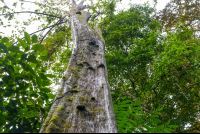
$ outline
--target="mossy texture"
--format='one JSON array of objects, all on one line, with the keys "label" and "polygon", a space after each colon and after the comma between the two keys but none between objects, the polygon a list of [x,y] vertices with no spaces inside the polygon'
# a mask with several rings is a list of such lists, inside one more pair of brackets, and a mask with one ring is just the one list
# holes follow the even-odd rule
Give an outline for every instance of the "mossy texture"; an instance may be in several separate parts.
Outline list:
[{"label": "mossy texture", "polygon": [[45,131],[45,133],[53,133],[61,131],[61,129],[52,122],[48,125],[48,126]]},{"label": "mossy texture", "polygon": [[56,110],[56,112],[61,112],[59,111],[64,110],[64,107],[63,106],[59,106]]},{"label": "mossy texture", "polygon": [[71,124],[70,123],[66,123],[64,126],[66,131],[69,131],[71,126]]}]

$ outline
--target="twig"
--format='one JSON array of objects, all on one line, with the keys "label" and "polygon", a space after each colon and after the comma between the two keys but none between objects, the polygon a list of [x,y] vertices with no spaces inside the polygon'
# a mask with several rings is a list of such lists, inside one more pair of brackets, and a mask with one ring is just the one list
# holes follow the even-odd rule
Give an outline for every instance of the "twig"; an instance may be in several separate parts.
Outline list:
[{"label": "twig", "polygon": [[[104,11],[100,11],[102,12],[98,11],[100,12],[96,11],[97,13],[97,15],[94,15],[92,18],[93,23],[94,21],[94,19],[99,16],[99,15],[104,13]],[[91,17],[91,16],[90,15],[90,17]]]},{"label": "twig", "polygon": [[[55,25],[50,28],[50,29],[44,36],[40,42],[40,45],[44,39],[47,35],[56,25]],[[59,19],[58,22],[56,23],[57,25],[60,21]]]},{"label": "twig", "polygon": [[[32,35],[38,32],[43,31],[48,28],[54,27],[54,26],[62,24],[68,22],[66,21],[61,23],[55,24],[50,26],[37,31],[30,34],[31,35]],[[13,45],[17,43],[19,41],[17,41],[13,43]],[[22,39],[26,38],[24,37],[22,38],[20,39]]]},{"label": "twig", "polygon": [[[53,8],[45,4],[46,5],[35,2],[29,1],[24,1],[22,2],[27,2],[37,4],[40,6],[41,5],[45,7],[48,7],[54,10],[58,10],[61,11],[61,9],[55,8]],[[62,9],[62,11],[63,11],[63,10]]]},{"label": "twig", "polygon": [[5,15],[9,15],[19,13],[32,13],[46,15],[51,17],[60,18],[62,17],[58,17],[53,15],[42,13],[35,12],[29,11],[23,11],[21,12],[15,12],[7,14],[0,14],[0,16]]}]

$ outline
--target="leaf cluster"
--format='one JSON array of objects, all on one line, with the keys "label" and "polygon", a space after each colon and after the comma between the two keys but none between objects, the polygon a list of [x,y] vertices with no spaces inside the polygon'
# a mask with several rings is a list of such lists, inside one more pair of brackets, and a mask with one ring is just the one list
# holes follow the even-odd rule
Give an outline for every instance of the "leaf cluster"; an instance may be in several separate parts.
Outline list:
[{"label": "leaf cluster", "polygon": [[115,114],[117,121],[118,129],[119,133],[163,133],[169,133],[174,132],[176,131],[171,128],[176,128],[179,126],[175,125],[169,125],[171,120],[169,120],[165,123],[161,123],[163,122],[158,118],[160,113],[163,109],[164,108],[158,107],[154,113],[152,109],[146,116],[143,111],[142,113],[143,108],[139,105],[143,104],[143,102],[139,102],[137,101],[138,99],[133,100],[132,98],[127,98],[127,96],[122,97],[124,96],[119,95],[118,98],[117,102],[114,105]]},{"label": "leaf cluster", "polygon": [[43,106],[45,110],[49,111],[49,103],[50,103],[49,99],[53,99],[55,97],[51,94],[51,90],[47,87],[51,84],[50,78],[55,77],[50,74],[46,74],[47,68],[41,62],[42,57],[47,55],[39,55],[40,51],[45,48],[41,45],[37,44],[38,40],[36,34],[30,37],[29,33],[24,32],[25,40],[20,39],[18,38],[19,43],[16,45],[12,44],[7,37],[1,38],[0,43],[0,76],[0,119],[1,117],[0,124],[0,132],[17,132],[21,133],[26,132],[38,132],[38,127],[39,129],[41,123],[35,122],[40,118],[39,116],[40,110]]}]

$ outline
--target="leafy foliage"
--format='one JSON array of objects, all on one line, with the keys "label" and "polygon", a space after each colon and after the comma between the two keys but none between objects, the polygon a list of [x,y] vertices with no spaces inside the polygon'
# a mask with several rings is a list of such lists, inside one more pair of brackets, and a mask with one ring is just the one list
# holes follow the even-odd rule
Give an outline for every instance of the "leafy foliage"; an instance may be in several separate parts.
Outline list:
[{"label": "leafy foliage", "polygon": [[[120,133],[144,133],[167,133],[174,132],[176,131],[170,128],[176,128],[179,126],[173,125],[169,125],[171,120],[168,120],[165,124],[159,119],[158,119],[160,112],[163,108],[158,107],[154,113],[152,109],[150,112],[147,116],[142,112],[143,108],[140,105],[144,103],[136,101],[139,99],[133,100],[132,99],[125,96],[124,97],[120,95],[118,97],[117,103],[114,104],[115,113],[117,121],[119,134]],[[161,124],[162,122],[162,126]]]},{"label": "leafy foliage", "polygon": [[179,125],[177,132],[184,132],[185,125],[188,123],[195,124],[195,122],[200,122],[197,120],[199,109],[199,89],[200,85],[199,80],[200,79],[199,74],[199,61],[200,57],[199,52],[200,47],[199,46],[199,39],[194,39],[194,34],[192,29],[188,29],[185,24],[181,24],[177,27],[177,31],[173,33],[168,32],[168,35],[164,44],[164,50],[159,56],[155,57],[155,61],[152,65],[152,77],[151,82],[155,84],[155,88],[154,89],[155,95],[153,99],[154,105],[165,106],[164,108],[162,120],[165,121],[172,118],[172,123]]},{"label": "leafy foliage", "polygon": [[[177,24],[179,24],[180,20],[182,22],[185,22],[187,26],[198,31],[199,29],[198,21],[199,21],[200,12],[199,8],[200,4],[199,1],[195,0],[171,0],[165,7],[164,9],[160,11],[156,14],[153,16],[158,20],[159,20],[166,30],[167,29],[174,29]],[[198,34],[197,35],[198,37]]]},{"label": "leafy foliage", "polygon": [[[166,37],[160,35],[158,31],[160,27],[159,23],[150,17],[150,13],[152,13],[152,9],[147,6],[149,5],[144,6],[134,5],[132,8],[126,11],[118,12],[120,13],[112,17],[115,19],[112,22],[109,17],[104,20],[103,30],[105,30],[103,35],[107,45],[106,48],[106,56],[109,78],[109,82],[113,91],[112,96],[115,103],[117,99],[116,94],[124,94],[122,95],[130,94],[141,101],[147,104],[147,109],[152,110],[156,109],[159,106],[164,108],[160,116],[160,120],[163,122],[167,122],[171,118],[171,123],[179,126],[176,130],[176,132],[184,132],[185,127],[188,123],[197,124],[199,100],[198,91],[199,93],[199,53],[198,55],[199,47],[199,40],[194,38],[193,30],[183,24],[178,27],[176,32],[168,32]],[[119,90],[124,92],[115,92]]]},{"label": "leafy foliage", "polygon": [[[92,15],[96,15],[98,10],[104,10],[105,16],[95,18],[89,23],[93,27],[101,20],[100,26],[105,34],[103,34],[106,44],[106,58],[109,76],[109,82],[111,86],[114,105],[119,131],[120,133],[133,132],[185,132],[185,125],[189,123],[192,127],[186,132],[199,132],[199,87],[199,70],[199,40],[193,32],[199,29],[194,23],[199,17],[198,2],[191,0],[185,0],[171,1],[157,18],[155,21],[151,16],[154,10],[148,4],[140,5],[131,5],[130,9],[115,14],[117,0],[100,0],[96,4],[91,0],[91,5],[95,7],[89,10]],[[40,118],[39,111],[48,111],[50,106],[51,100],[55,98],[48,86],[53,83],[59,84],[59,78],[61,78],[68,64],[69,59],[71,55],[72,46],[70,37],[71,33],[69,25],[60,22],[59,25],[55,25],[66,12],[60,5],[56,4],[56,1],[33,2],[39,7],[35,10],[35,14],[41,16],[35,16],[23,23],[22,28],[26,25],[30,25],[32,21],[44,20],[48,23],[40,25],[42,29],[48,27],[54,29],[47,34],[41,44],[37,41],[43,39],[42,34],[30,36],[28,33],[24,32],[24,39],[17,38],[19,43],[14,46],[10,40],[15,40],[14,32],[9,38],[0,36],[0,117],[0,132],[38,132],[41,122],[36,121]],[[10,14],[13,10],[5,5],[0,10],[6,19],[10,20],[14,19],[14,14]],[[168,32],[166,38],[158,32],[162,28],[161,23],[166,27],[163,28],[171,28],[178,24],[176,31]],[[26,1],[21,0],[20,2],[13,3],[14,7],[21,4],[21,8]],[[7,27],[1,19],[0,20],[0,25]],[[179,23],[178,20],[183,20],[186,24]],[[51,71],[54,75],[45,73]],[[54,82],[49,81],[50,77]],[[69,6],[67,2],[64,6]],[[25,30],[19,30],[20,33]],[[177,12],[170,12],[172,10]]]},{"label": "leafy foliage", "polygon": [[20,39],[18,38],[19,43],[17,45],[13,45],[6,36],[0,40],[0,73],[1,71],[0,80],[0,119],[1,117],[0,124],[0,132],[4,132],[8,133],[13,132],[37,132],[40,127],[41,122],[37,122],[38,118],[40,120],[39,114],[42,107],[44,107],[44,111],[48,111],[50,107],[50,103],[49,99],[54,99],[54,95],[51,94],[51,90],[48,87],[51,83],[46,73],[47,67],[42,64],[40,58],[42,56],[48,56],[46,55],[39,55],[40,51],[44,49],[44,47],[37,44],[37,36],[33,34],[32,38],[28,33],[24,32],[25,40]]}]

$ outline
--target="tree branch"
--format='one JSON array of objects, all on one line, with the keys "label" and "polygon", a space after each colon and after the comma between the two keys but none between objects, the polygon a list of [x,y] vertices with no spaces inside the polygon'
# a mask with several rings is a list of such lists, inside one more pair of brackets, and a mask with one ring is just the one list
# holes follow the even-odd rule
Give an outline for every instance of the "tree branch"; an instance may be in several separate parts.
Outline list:
[{"label": "tree branch", "polygon": [[44,36],[40,42],[40,45],[44,39],[51,30],[57,25],[59,25],[57,24],[61,21],[59,19],[56,24],[53,26],[51,28]]},{"label": "tree branch", "polygon": [[4,3],[5,6],[9,9],[13,11],[13,9],[9,8],[5,2],[3,1],[0,2]]},{"label": "tree branch", "polygon": [[0,16],[5,15],[9,15],[19,13],[33,13],[37,14],[46,15],[51,17],[55,17],[60,19],[62,17],[58,17],[53,15],[43,13],[39,13],[30,11],[24,11],[20,12],[15,12],[7,14],[0,14]]},{"label": "tree branch", "polygon": [[98,11],[100,12],[96,11],[97,13],[97,15],[91,16],[89,17],[92,17],[92,21],[94,21],[95,18],[99,16],[99,15],[104,13],[104,11],[100,11],[102,12]]},{"label": "tree branch", "polygon": [[[54,10],[58,10],[61,11],[61,9],[51,7],[45,4],[46,5],[35,2],[29,1],[24,1],[22,2],[27,2],[37,4],[40,6],[41,5],[44,7],[48,7]],[[62,11],[64,11],[63,9]]]},{"label": "tree branch", "polygon": [[[43,31],[48,28],[54,27],[61,24],[68,22],[66,21],[64,22],[63,22],[56,24],[50,26],[37,31],[30,34],[31,35],[32,35],[38,32]],[[13,43],[13,45],[17,43],[19,41],[17,41]],[[22,38],[20,39],[22,39],[26,38],[24,37]]]},{"label": "tree branch", "polygon": [[84,5],[82,4],[86,1],[84,0],[83,0],[77,5],[75,1],[73,0],[71,0],[72,6],[78,9],[79,10],[83,10],[89,8],[90,8],[92,7],[88,5]]}]

